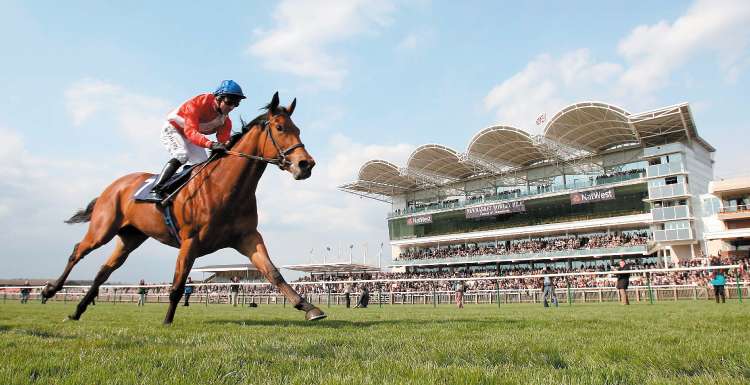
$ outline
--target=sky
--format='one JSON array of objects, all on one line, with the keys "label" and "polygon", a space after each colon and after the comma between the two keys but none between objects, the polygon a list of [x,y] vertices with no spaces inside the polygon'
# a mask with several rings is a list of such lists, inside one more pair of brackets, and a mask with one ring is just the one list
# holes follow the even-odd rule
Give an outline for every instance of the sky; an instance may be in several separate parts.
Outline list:
[{"label": "sky", "polygon": [[[348,258],[350,249],[355,260],[373,262],[384,242],[383,263],[390,261],[386,217],[389,205],[338,191],[337,186],[355,180],[360,166],[369,159],[384,159],[403,166],[415,147],[428,143],[442,144],[463,152],[472,136],[485,127],[502,124],[541,134],[535,120],[542,112],[550,117],[568,104],[593,100],[615,104],[633,113],[689,101],[699,134],[716,148],[714,172],[717,177],[748,175],[747,127],[745,121],[750,60],[750,1],[578,1],[574,2],[506,1],[295,1],[261,2],[225,1],[215,5],[181,2],[23,2],[10,0],[0,4],[0,139],[0,273],[0,278],[54,278],[60,274],[75,243],[84,235],[87,226],[62,223],[119,176],[136,171],[158,172],[169,157],[159,140],[159,130],[168,112],[193,95],[212,91],[224,79],[235,79],[249,97],[230,115],[233,120],[252,119],[277,90],[284,105],[298,98],[293,118],[317,165],[310,180],[294,181],[289,174],[269,167],[258,187],[260,228],[276,266]],[[109,279],[113,282],[167,282],[172,278],[177,250],[149,239]],[[71,279],[92,279],[112,248],[113,242],[88,255],[72,272]],[[195,261],[195,266],[248,262],[234,250],[223,250]],[[295,274],[281,270],[289,279]]]}]

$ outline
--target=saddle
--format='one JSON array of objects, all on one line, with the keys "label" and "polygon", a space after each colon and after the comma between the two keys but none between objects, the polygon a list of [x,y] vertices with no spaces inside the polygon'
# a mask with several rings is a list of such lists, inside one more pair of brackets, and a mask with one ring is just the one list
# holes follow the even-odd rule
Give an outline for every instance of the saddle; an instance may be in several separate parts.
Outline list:
[{"label": "saddle", "polygon": [[[189,178],[193,169],[194,168],[203,163],[199,163],[191,165],[186,165],[178,172],[173,175],[164,185],[163,192],[167,195],[173,192]],[[133,195],[133,200],[140,202],[150,202],[159,203],[159,200],[152,199],[150,193],[158,175],[154,175],[143,182]]]}]

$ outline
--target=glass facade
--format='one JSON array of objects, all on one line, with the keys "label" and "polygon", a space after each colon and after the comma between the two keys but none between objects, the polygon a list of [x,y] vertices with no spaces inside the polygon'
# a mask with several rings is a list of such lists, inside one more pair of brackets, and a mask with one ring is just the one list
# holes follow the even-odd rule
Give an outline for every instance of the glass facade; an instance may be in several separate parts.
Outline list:
[{"label": "glass facade", "polygon": [[399,218],[388,220],[390,240],[435,236],[456,233],[460,233],[547,224],[551,223],[577,221],[597,218],[644,213],[649,213],[649,205],[643,201],[647,196],[647,187],[645,183],[615,188],[615,199],[611,200],[572,205],[570,195],[564,195],[540,199],[523,201],[527,210],[524,212],[470,219],[465,218],[465,209],[432,214],[431,223],[415,225],[410,225],[407,218]]}]

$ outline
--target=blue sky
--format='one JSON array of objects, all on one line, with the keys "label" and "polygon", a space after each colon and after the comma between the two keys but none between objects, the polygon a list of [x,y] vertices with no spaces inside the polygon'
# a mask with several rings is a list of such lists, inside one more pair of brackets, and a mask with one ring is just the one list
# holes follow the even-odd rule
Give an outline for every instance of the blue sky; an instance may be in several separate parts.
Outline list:
[{"label": "blue sky", "polygon": [[[463,151],[472,135],[491,124],[508,124],[538,134],[535,117],[545,111],[549,117],[569,103],[598,99],[637,112],[686,101],[691,103],[699,133],[717,148],[715,173],[720,177],[743,174],[750,157],[745,149],[747,134],[744,119],[748,81],[750,26],[750,3],[743,1],[600,2],[524,2],[338,1],[222,2],[220,7],[180,2],[79,2],[53,3],[8,1],[0,5],[0,44],[4,54],[0,64],[0,133],[5,139],[0,158],[0,278],[58,276],[73,246],[85,232],[85,225],[69,226],[61,223],[118,176],[133,171],[157,171],[168,158],[158,139],[159,127],[168,112],[190,96],[211,90],[224,78],[239,81],[249,97],[231,116],[252,118],[277,89],[284,104],[298,98],[295,121],[302,130],[302,138],[318,163],[311,179],[299,183],[273,169],[266,173],[260,187],[261,230],[277,265],[310,261],[310,249],[319,260],[326,246],[355,244],[358,255],[366,242],[372,257],[379,242],[387,242],[386,205],[350,196],[336,190],[335,186],[354,179],[361,163],[379,157],[401,165],[417,145],[434,142]],[[177,251],[149,240],[111,279],[117,281],[170,281]],[[111,247],[104,247],[86,258],[72,274],[73,278],[91,279]],[[200,259],[195,265],[246,262],[239,254],[228,250]]]}]

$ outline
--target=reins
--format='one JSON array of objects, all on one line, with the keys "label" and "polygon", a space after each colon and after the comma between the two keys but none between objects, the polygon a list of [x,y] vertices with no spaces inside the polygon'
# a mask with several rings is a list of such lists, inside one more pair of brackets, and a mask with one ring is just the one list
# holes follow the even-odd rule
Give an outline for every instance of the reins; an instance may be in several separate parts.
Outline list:
[{"label": "reins", "polygon": [[297,148],[304,148],[304,144],[302,142],[295,144],[284,150],[278,145],[269,127],[269,120],[264,120],[261,126],[267,133],[267,134],[277,151],[277,156],[274,158],[269,158],[248,154],[242,152],[230,150],[226,150],[225,153],[253,160],[261,161],[278,166],[282,170],[286,165],[291,165],[291,162],[287,160],[287,156],[294,150]]},{"label": "reins", "polygon": [[[278,152],[276,158],[268,158],[264,157],[231,150],[224,151],[226,154],[236,156],[242,157],[247,159],[260,161],[275,165],[283,170],[285,166],[293,164],[286,158],[290,153],[297,148],[304,148],[304,144],[302,142],[295,144],[284,150],[278,145],[271,132],[268,120],[264,120],[260,126],[266,131],[268,136]],[[172,200],[181,189],[204,169],[210,162],[216,158],[217,153],[212,153],[209,159],[202,165],[200,169],[193,173],[193,175],[164,199],[162,200],[161,205],[166,206],[170,204]]]}]

